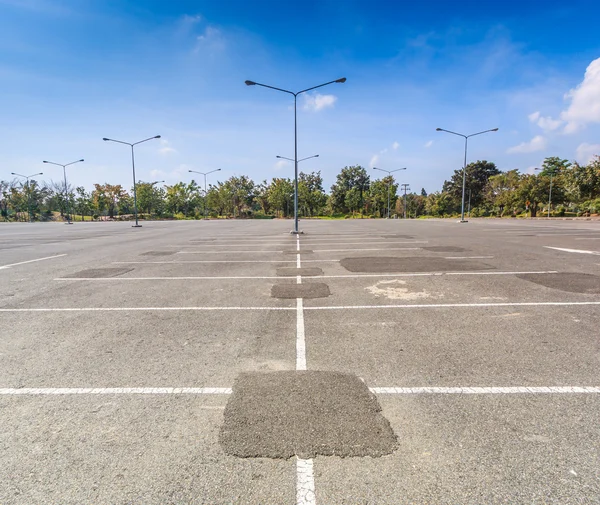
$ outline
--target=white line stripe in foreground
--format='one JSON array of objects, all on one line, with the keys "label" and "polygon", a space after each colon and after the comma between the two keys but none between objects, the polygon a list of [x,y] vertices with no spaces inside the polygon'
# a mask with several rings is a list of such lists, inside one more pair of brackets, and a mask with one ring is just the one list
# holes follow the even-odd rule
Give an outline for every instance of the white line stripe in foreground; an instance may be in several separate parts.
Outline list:
[{"label": "white line stripe in foreground", "polygon": [[543,246],[546,248],[560,251],[565,252],[584,254],[596,255],[600,255],[600,251],[581,250],[575,249],[563,248],[547,246]]},{"label": "white line stripe in foreground", "polygon": [[124,388],[0,388],[0,395],[105,395],[149,394],[165,395],[184,395],[189,394],[193,395],[214,394],[231,394],[232,388],[207,388],[185,387],[126,387]]},{"label": "white line stripe in foreground", "polygon": [[[490,308],[513,307],[546,307],[569,306],[600,306],[600,301],[586,301],[584,302],[513,302],[491,303],[465,303],[443,304],[405,304],[337,306],[315,306],[303,307],[303,310],[326,310],[377,309],[424,309],[463,308]],[[296,311],[297,307],[271,307],[265,306],[261,307],[253,306],[227,306],[225,307],[93,307],[71,308],[0,308],[0,313],[9,312],[105,312],[152,311],[280,311]]]},{"label": "white line stripe in foreground", "polygon": [[7,269],[14,266],[31,263],[50,259],[66,256],[68,254],[58,254],[60,255],[55,255],[53,256],[40,258],[11,264],[0,266],[0,269]]},{"label": "white line stripe in foreground", "polygon": [[[226,263],[224,264],[233,263],[295,263],[295,260],[190,260],[188,261],[116,261],[111,263],[116,264],[180,264],[209,263],[207,264],[216,263]],[[331,260],[325,259],[320,260],[305,260],[305,262],[317,263],[330,262],[335,262],[337,263],[341,260],[335,259]]]},{"label": "white line stripe in foreground", "polygon": [[554,386],[546,387],[535,386],[533,387],[373,387],[369,390],[376,394],[600,394],[600,387],[580,386],[564,386],[558,387]]},{"label": "white line stripe in foreground", "polygon": [[296,505],[316,505],[315,486],[313,467],[313,459],[302,459],[298,457],[296,464],[297,481],[296,486]]},{"label": "white line stripe in foreground", "polygon": [[[67,278],[55,278],[54,281],[139,281],[178,280],[246,280],[277,279],[285,279],[285,276],[167,276],[160,277],[124,277],[90,278],[79,277]],[[416,273],[403,273],[399,274],[389,273],[367,274],[327,275],[309,276],[312,278],[359,278],[363,277],[367,278],[400,277],[444,276],[481,275],[506,275],[529,274],[555,274],[559,271],[538,271],[496,272],[485,271],[481,272],[438,272]],[[300,264],[297,258],[296,263],[298,269]]]},{"label": "white line stripe in foreground", "polygon": [[[281,250],[243,250],[239,251],[235,250],[219,250],[217,251],[179,251],[174,254],[242,254],[240,253],[249,254],[264,254],[285,253],[289,251]],[[359,249],[355,248],[351,249],[315,249],[311,251],[315,253],[322,252],[333,252],[366,251],[386,251],[409,250],[420,250],[420,247],[400,247],[398,248],[367,248]]]}]

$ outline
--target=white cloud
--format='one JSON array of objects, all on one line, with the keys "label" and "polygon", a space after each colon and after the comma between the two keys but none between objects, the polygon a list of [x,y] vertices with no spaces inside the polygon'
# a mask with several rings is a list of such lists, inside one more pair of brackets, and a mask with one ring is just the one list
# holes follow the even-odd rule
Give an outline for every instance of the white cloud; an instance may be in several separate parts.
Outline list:
[{"label": "white cloud", "polygon": [[397,150],[399,146],[399,144],[396,140],[392,145],[392,148],[395,150]]},{"label": "white cloud", "polygon": [[507,153],[511,154],[520,153],[529,153],[538,151],[543,150],[546,146],[546,138],[540,135],[534,137],[531,141],[522,143],[517,146],[512,147],[507,150]]},{"label": "white cloud", "polygon": [[563,131],[566,133],[574,133],[585,127],[588,123],[600,123],[600,57],[590,63],[586,70],[583,81],[575,88],[570,90],[565,96],[565,100],[570,98],[571,102],[567,110],[561,112],[561,118],[568,123]]},{"label": "white cloud", "polygon": [[169,145],[169,141],[165,139],[160,139],[161,148],[159,148],[159,153],[163,155],[166,155],[172,153],[176,153],[177,151]]},{"label": "white cloud", "polygon": [[334,95],[322,95],[318,93],[314,95],[306,95],[305,97],[304,110],[320,111],[321,110],[329,107],[333,107],[338,98]]},{"label": "white cloud", "polygon": [[380,151],[380,154],[384,154],[388,152],[388,148],[384,148],[384,149]]},{"label": "white cloud", "polygon": [[426,148],[428,148],[432,146],[433,144],[433,140],[428,141],[426,144],[424,144],[425,149]]},{"label": "white cloud", "polygon": [[208,26],[201,35],[196,37],[196,45],[193,52],[198,54],[201,50],[211,55],[217,52],[222,52],[225,48],[225,40],[220,30],[212,26]]},{"label": "white cloud", "polygon": [[379,160],[379,155],[373,155],[371,159],[369,164],[370,168],[372,168],[376,165]]},{"label": "white cloud", "polygon": [[593,157],[600,155],[600,144],[596,144],[582,143],[577,147],[576,152],[576,157],[577,161],[583,164],[587,164],[595,158]]},{"label": "white cloud", "polygon": [[558,119],[553,119],[549,116],[545,117],[541,116],[540,112],[537,111],[527,116],[531,122],[536,124],[545,131],[552,131],[557,129],[564,122]]},{"label": "white cloud", "polygon": [[288,165],[289,163],[288,161],[280,159],[274,165],[274,170],[278,171],[282,169]]}]

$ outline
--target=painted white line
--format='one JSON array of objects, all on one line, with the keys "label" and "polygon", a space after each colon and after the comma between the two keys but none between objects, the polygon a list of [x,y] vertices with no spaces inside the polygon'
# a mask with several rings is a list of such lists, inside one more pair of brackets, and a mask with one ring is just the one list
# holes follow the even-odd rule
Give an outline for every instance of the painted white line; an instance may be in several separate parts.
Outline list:
[{"label": "painted white line", "polygon": [[529,306],[536,307],[576,306],[596,306],[600,305],[600,301],[588,302],[513,302],[491,303],[465,303],[443,304],[404,304],[376,305],[332,306],[315,306],[305,307],[305,310],[339,310],[362,309],[426,309],[449,308],[479,308],[514,307],[525,307]]},{"label": "painted white line", "polygon": [[[435,272],[413,273],[402,273],[398,274],[392,273],[362,274],[318,275],[319,278],[376,278],[403,277],[455,276],[470,275],[506,275],[529,274],[555,274],[559,271],[523,271],[505,272],[475,271],[473,272]],[[99,278],[86,278],[82,277],[72,278],[55,278],[54,281],[84,281],[88,282],[93,281],[148,281],[171,280],[244,280],[281,279],[285,277],[281,276],[161,276],[159,277],[121,277]],[[300,256],[298,253],[296,261],[297,268],[300,268]]]},{"label": "painted white line", "polygon": [[313,467],[313,459],[302,459],[298,457],[296,465],[297,478],[296,491],[296,505],[316,505],[315,486]]},{"label": "painted white line", "polygon": [[495,257],[493,256],[448,256],[443,258],[447,259],[491,259]]},{"label": "painted white line", "polygon": [[[248,254],[266,254],[283,253],[288,252],[283,250],[243,250],[239,251],[225,250],[220,250],[218,251],[179,251],[174,254],[241,254],[239,253]],[[316,249],[312,252],[337,252],[360,251],[385,251],[408,250],[420,250],[420,247],[401,247],[399,248],[369,248],[359,249],[355,248],[351,249]]]},{"label": "painted white line", "polygon": [[0,269],[7,269],[11,267],[26,264],[55,258],[62,257],[66,256],[68,254],[61,254],[57,255],[51,256],[26,261],[0,266]]},{"label": "painted white line", "polygon": [[307,370],[306,357],[306,352],[305,333],[304,326],[303,303],[302,298],[297,298],[297,324],[296,347],[296,370]]},{"label": "painted white line", "polygon": [[532,387],[524,387],[519,387],[375,387],[369,388],[372,393],[379,394],[600,394],[600,387],[580,386],[542,387],[538,386]]},{"label": "painted white line", "polygon": [[122,395],[137,394],[180,395],[227,394],[231,394],[232,388],[206,388],[184,387],[126,387],[124,388],[0,388],[0,395],[89,395]]},{"label": "painted white line", "polygon": [[575,238],[575,240],[600,240],[600,237],[586,237],[584,238]]},{"label": "painted white line", "polygon": [[70,308],[0,308],[0,313],[5,312],[84,312],[107,312],[164,311],[232,311],[268,311],[272,310],[277,311],[295,311],[296,307],[267,307],[249,306],[245,307],[239,306],[227,306],[225,307],[92,307]]},{"label": "painted white line", "polygon": [[369,248],[359,249],[355,248],[351,249],[314,249],[313,252],[337,252],[360,251],[384,251],[407,250],[418,250],[423,249],[420,247],[402,247],[398,248]]},{"label": "painted white line", "polygon": [[[224,243],[220,242],[218,243],[213,242],[205,244],[170,245],[163,246],[165,247],[180,248],[211,247],[219,246],[236,247],[259,247],[263,246],[264,242],[260,242],[256,244]],[[346,242],[342,240],[329,240],[327,241],[314,241],[306,242],[307,245],[326,245],[330,244],[345,245],[361,245],[365,244],[365,241],[357,242]],[[425,244],[429,241],[418,241],[414,240],[408,241],[372,241],[369,239],[365,239],[372,245],[380,245],[389,244],[393,245],[404,244]],[[274,246],[284,246],[287,244],[280,243],[268,244]]]},{"label": "painted white line", "polygon": [[600,251],[581,250],[577,249],[561,248],[558,247],[544,246],[545,248],[566,252],[584,254],[596,255],[600,255]]},{"label": "painted white line", "polygon": [[[188,261],[116,261],[111,263],[116,264],[194,264],[196,263],[201,264],[205,263],[209,264],[216,263],[288,263],[295,263],[295,260],[190,260]],[[333,260],[324,259],[320,260],[305,260],[305,262],[312,262],[316,263],[329,262],[338,262],[341,260],[335,259]]]}]

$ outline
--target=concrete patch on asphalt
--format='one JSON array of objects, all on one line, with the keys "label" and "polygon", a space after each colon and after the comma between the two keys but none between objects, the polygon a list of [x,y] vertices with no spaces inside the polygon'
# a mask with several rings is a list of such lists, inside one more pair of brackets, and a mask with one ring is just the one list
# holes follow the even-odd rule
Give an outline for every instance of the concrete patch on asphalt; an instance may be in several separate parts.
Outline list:
[{"label": "concrete patch on asphalt", "polygon": [[377,282],[375,285],[364,288],[376,297],[383,297],[396,300],[415,300],[429,298],[439,298],[443,297],[443,294],[439,294],[435,295],[423,289],[414,289],[407,285],[407,281],[403,280],[386,280]]},{"label": "concrete patch on asphalt", "polygon": [[471,260],[450,260],[438,257],[357,257],[353,258],[345,258],[340,261],[341,266],[350,272],[363,273],[392,273],[415,272],[437,272],[452,271],[454,272],[467,271],[493,270],[495,268],[484,263]]},{"label": "concrete patch on asphalt", "polygon": [[256,458],[260,457],[287,459],[296,455],[304,459],[313,458],[318,455],[348,457],[378,457],[392,453],[397,447],[397,439],[388,421],[381,413],[381,408],[376,398],[356,375],[337,372],[307,371],[290,371],[265,373],[243,373],[234,381],[233,392],[224,411],[224,423],[220,432],[219,441],[226,454],[244,458]]},{"label": "concrete patch on asphalt", "polygon": [[139,254],[142,256],[158,256],[156,257],[164,256],[168,256],[172,255],[176,253],[176,251],[172,250],[174,251],[150,251],[143,253]]},{"label": "concrete patch on asphalt", "polygon": [[468,250],[466,249],[461,247],[453,246],[429,246],[427,247],[423,247],[421,248],[428,251],[435,252],[447,253],[464,252]]},{"label": "concrete patch on asphalt", "polygon": [[569,272],[562,272],[550,275],[536,274],[518,274],[516,277],[542,286],[563,291],[584,294],[600,294],[600,277],[592,274]]},{"label": "concrete patch on asphalt", "polygon": [[277,268],[276,272],[278,276],[318,276],[323,275],[323,270],[320,268],[308,268],[284,267],[280,267],[282,268]]},{"label": "concrete patch on asphalt", "polygon": [[329,286],[324,283],[311,283],[295,284],[276,284],[272,286],[271,295],[274,298],[289,299],[304,298],[308,299],[323,298],[330,296]]},{"label": "concrete patch on asphalt", "polygon": [[135,269],[131,268],[99,268],[97,269],[88,269],[64,276],[64,278],[109,278],[118,276],[129,272]]}]

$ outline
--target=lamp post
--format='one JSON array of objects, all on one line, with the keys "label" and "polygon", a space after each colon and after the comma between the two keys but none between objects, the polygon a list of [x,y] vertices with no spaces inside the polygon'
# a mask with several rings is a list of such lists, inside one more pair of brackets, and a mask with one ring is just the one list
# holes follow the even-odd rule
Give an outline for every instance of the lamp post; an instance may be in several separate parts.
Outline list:
[{"label": "lamp post", "polygon": [[71,213],[68,195],[67,183],[66,172],[66,166],[85,161],[81,159],[70,163],[64,164],[57,163],[49,161],[43,161],[43,163],[56,165],[63,167],[64,181],[65,195],[65,199],[67,207],[67,224],[73,224],[71,220]]},{"label": "lamp post", "polygon": [[294,127],[295,149],[295,154],[294,159],[295,169],[294,186],[295,190],[294,195],[294,230],[290,233],[295,234],[299,234],[298,225],[298,179],[297,136],[297,96],[303,93],[335,83],[342,83],[346,82],[346,78],[345,77],[335,80],[305,89],[298,92],[294,92],[287,90],[263,84],[248,80],[245,81],[245,85],[252,86],[256,85],[275,90],[290,94],[294,96]]},{"label": "lamp post", "polygon": [[132,162],[133,178],[134,200],[134,204],[135,224],[131,227],[141,227],[138,222],[137,203],[136,179],[135,172],[134,149],[134,146],[147,141],[161,138],[160,134],[134,143],[130,143],[123,141],[107,138],[103,138],[104,141],[110,141],[127,145],[131,147]]},{"label": "lamp post", "polygon": [[32,220],[31,209],[30,196],[30,192],[31,192],[29,183],[29,179],[35,176],[39,175],[43,175],[43,173],[39,173],[33,174],[28,176],[12,172],[11,171],[11,175],[13,175],[25,178],[26,180],[28,196],[28,211],[29,221],[31,224]]},{"label": "lamp post", "polygon": [[401,185],[404,190],[404,219],[407,219],[407,192],[409,184],[405,184],[407,183]]},{"label": "lamp post", "polygon": [[[549,170],[548,172],[550,176],[550,185],[549,192],[548,211],[548,218],[550,218],[551,203],[552,189],[552,180],[553,174],[552,170]],[[538,171],[542,171],[545,169],[541,168],[536,168],[534,170]]]},{"label": "lamp post", "polygon": [[209,174],[219,171],[221,171],[221,169],[219,168],[206,173],[204,173],[197,171],[192,170],[188,170],[188,172],[195,173],[199,174],[204,176],[204,187],[205,191],[204,196],[204,219],[206,219],[207,201],[207,180],[206,176]]},{"label": "lamp post", "polygon": [[456,135],[464,138],[465,140],[464,162],[463,167],[463,178],[462,193],[461,216],[461,223],[467,222],[465,219],[465,195],[466,175],[467,153],[467,148],[468,138],[489,132],[494,132],[498,131],[498,128],[490,129],[472,134],[466,135],[459,133],[440,128],[436,128],[436,131],[441,131]]},{"label": "lamp post", "polygon": [[[319,154],[317,154],[298,160],[298,163],[313,158],[319,157]],[[293,159],[277,155],[276,158],[281,159],[287,160],[293,162],[295,162],[295,160]],[[306,212],[306,207],[305,210]]]},{"label": "lamp post", "polygon": [[402,170],[406,170],[406,167],[401,168],[390,171],[382,169],[375,167],[372,169],[377,170],[388,173],[388,175],[390,179],[388,183],[388,208],[387,219],[391,218],[390,217],[390,194],[391,182],[392,182],[391,178],[392,178],[391,174],[398,171]]}]

